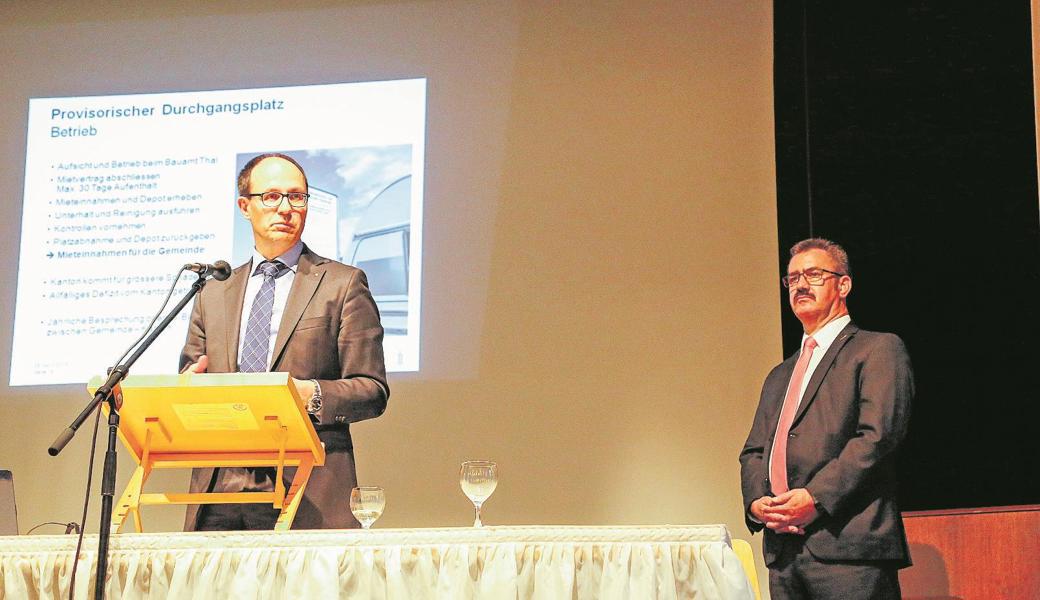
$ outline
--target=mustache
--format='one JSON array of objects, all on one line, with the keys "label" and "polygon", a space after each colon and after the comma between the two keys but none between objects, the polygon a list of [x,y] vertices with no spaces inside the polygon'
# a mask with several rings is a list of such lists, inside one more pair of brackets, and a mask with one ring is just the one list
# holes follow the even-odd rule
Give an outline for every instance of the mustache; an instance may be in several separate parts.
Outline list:
[{"label": "mustache", "polygon": [[801,298],[807,298],[815,300],[815,296],[811,292],[807,291],[801,292],[801,291],[796,293],[794,299],[797,300]]}]

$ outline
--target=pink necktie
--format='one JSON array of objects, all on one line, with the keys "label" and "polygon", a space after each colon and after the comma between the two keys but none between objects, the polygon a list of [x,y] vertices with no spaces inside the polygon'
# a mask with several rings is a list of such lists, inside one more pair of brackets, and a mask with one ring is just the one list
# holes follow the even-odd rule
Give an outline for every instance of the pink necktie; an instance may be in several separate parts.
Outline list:
[{"label": "pink necktie", "polygon": [[802,383],[810,361],[813,351],[819,344],[811,337],[807,337],[791,377],[781,412],[772,450],[770,465],[770,481],[773,494],[777,495],[789,490],[787,476],[787,442],[791,426],[798,407]]}]

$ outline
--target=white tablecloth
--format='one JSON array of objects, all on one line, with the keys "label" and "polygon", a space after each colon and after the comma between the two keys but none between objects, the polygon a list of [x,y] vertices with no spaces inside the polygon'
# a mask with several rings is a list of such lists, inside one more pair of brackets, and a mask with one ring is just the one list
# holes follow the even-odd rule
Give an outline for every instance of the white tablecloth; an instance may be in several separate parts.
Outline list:
[{"label": "white tablecloth", "polygon": [[[519,598],[555,599],[592,598],[643,599],[750,599],[754,598],[724,525],[641,527],[512,527],[280,532],[122,534],[112,537],[106,598],[125,599],[369,598],[373,599],[472,598],[502,599]],[[10,599],[67,598],[75,535],[0,537],[0,597]],[[77,576],[77,598],[92,598],[98,536],[86,538]]]}]

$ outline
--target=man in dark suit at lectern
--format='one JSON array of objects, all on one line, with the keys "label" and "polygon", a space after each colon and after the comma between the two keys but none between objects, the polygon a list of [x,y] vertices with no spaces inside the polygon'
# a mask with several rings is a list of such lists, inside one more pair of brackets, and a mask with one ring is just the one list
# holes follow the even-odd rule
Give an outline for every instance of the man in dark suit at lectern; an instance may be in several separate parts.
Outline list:
[{"label": "man in dark suit at lectern", "polygon": [[841,247],[827,240],[809,239],[795,244],[783,283],[788,289],[789,303],[804,328],[801,350],[773,369],[766,378],[752,428],[740,456],[742,488],[746,522],[752,532],[765,529],[763,547],[773,599],[900,599],[897,570],[909,565],[910,558],[896,497],[895,455],[907,431],[914,386],[910,360],[903,343],[897,335],[860,330],[851,321],[845,302],[853,287],[847,255]]},{"label": "man in dark suit at lectern", "polygon": [[[180,360],[182,371],[218,373],[272,371],[289,372],[327,451],[325,466],[313,470],[293,525],[293,529],[358,527],[346,503],[356,479],[350,423],[379,416],[385,410],[389,389],[386,379],[382,349],[383,329],[363,271],[314,254],[300,241],[307,218],[308,182],[302,167],[288,155],[266,154],[250,159],[239,175],[237,204],[242,215],[251,223],[255,245],[252,259],[234,270],[226,281],[211,281],[198,296],[192,311],[187,338]],[[279,513],[268,504],[227,504],[188,507],[185,530],[272,529]],[[191,492],[273,491],[274,469],[267,468],[194,469],[190,487]]]}]

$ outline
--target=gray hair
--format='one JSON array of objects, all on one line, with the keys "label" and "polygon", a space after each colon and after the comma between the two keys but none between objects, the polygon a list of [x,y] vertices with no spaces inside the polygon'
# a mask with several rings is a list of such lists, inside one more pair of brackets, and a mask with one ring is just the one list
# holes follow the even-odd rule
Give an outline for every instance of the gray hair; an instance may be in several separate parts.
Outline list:
[{"label": "gray hair", "polygon": [[845,275],[851,276],[851,271],[848,256],[844,248],[835,242],[821,238],[809,238],[798,242],[791,247],[790,252],[791,257],[810,250],[817,249],[825,251],[836,263],[838,271]]}]

